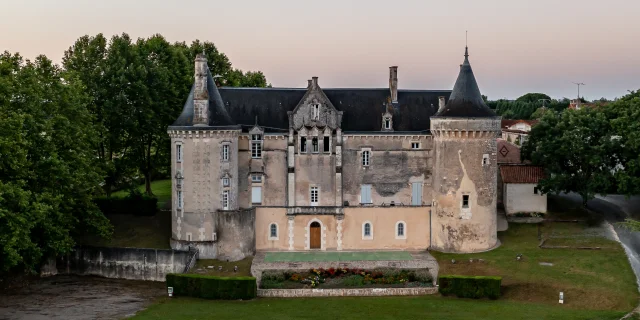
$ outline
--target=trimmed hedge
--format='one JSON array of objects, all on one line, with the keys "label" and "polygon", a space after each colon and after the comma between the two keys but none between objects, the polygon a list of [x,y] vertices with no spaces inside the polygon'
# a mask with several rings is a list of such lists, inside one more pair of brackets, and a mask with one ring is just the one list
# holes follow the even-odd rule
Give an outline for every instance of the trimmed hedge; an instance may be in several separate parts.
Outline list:
[{"label": "trimmed hedge", "polygon": [[247,300],[255,298],[257,294],[257,286],[255,277],[220,277],[191,274],[167,274],[166,279],[167,287],[173,287],[173,294],[177,296],[186,296],[208,299],[233,300],[240,299]]},{"label": "trimmed hedge", "polygon": [[104,214],[127,214],[143,216],[152,216],[156,214],[157,210],[157,198],[132,196],[134,197],[118,198],[100,198],[94,199],[94,202]]},{"label": "trimmed hedge", "polygon": [[490,299],[497,299],[500,295],[501,277],[487,276],[468,276],[447,275],[439,277],[439,292],[444,296],[452,294],[460,298],[472,298],[477,299],[486,297]]}]

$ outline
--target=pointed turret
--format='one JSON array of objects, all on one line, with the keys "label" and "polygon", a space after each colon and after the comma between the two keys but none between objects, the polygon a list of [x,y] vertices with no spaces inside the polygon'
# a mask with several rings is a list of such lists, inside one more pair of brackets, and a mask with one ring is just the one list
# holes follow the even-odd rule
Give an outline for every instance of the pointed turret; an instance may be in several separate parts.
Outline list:
[{"label": "pointed turret", "polygon": [[463,63],[460,67],[460,71],[449,99],[445,106],[438,111],[434,116],[443,117],[468,117],[472,118],[491,117],[496,117],[496,113],[486,105],[482,97],[468,58],[468,47],[465,47],[465,59]]}]

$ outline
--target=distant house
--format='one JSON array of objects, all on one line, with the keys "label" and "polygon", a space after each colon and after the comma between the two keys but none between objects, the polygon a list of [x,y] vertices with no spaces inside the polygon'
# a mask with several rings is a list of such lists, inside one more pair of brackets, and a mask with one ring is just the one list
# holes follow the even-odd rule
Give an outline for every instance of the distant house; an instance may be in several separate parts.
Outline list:
[{"label": "distant house", "polygon": [[578,110],[582,108],[596,108],[604,106],[608,104],[610,102],[606,101],[598,101],[590,103],[584,103],[579,99],[572,99],[568,108],[571,109]]},{"label": "distant house", "polygon": [[507,141],[518,145],[522,145],[526,140],[533,125],[535,125],[539,120],[516,120],[502,119],[501,122],[502,139]]},{"label": "distant house", "polygon": [[535,212],[546,213],[547,209],[547,195],[540,192],[537,187],[538,182],[544,177],[543,167],[527,165],[502,165],[500,168],[500,176],[502,181],[503,195],[503,202],[506,214],[510,215],[518,213],[533,213]]}]

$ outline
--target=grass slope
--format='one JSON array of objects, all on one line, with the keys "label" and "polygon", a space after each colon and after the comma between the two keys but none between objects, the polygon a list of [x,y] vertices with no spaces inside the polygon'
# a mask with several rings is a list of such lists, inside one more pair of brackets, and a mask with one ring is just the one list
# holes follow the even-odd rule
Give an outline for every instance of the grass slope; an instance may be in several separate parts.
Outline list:
[{"label": "grass slope", "polygon": [[619,319],[626,313],[615,311],[597,311],[573,309],[566,306],[538,304],[500,300],[495,301],[446,298],[435,296],[425,296],[421,297],[351,297],[329,298],[267,299],[258,299],[250,301],[213,301],[185,298],[165,298],[148,309],[141,312],[132,318],[137,320],[168,319],[180,320],[181,319],[197,320],[208,319],[277,319],[281,320],[292,319],[452,319],[487,319],[502,320],[533,319],[537,320],[548,319],[560,320],[575,319]]},{"label": "grass slope", "polygon": [[[153,193],[158,199],[158,209],[170,209],[171,193],[171,179],[167,180],[159,180],[151,182],[151,188]],[[113,193],[111,197],[118,197],[122,198],[127,196],[130,192],[127,190],[120,190],[120,191]],[[145,186],[144,184],[137,187],[138,190],[143,193],[145,192]]]}]

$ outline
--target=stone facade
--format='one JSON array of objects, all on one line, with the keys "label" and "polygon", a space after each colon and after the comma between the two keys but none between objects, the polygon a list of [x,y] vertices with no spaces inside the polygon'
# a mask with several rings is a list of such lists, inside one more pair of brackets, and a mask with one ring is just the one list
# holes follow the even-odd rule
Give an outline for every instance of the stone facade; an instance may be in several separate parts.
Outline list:
[{"label": "stone facade", "polygon": [[[496,246],[496,196],[497,190],[496,139],[500,131],[500,117],[461,116],[454,103],[445,105],[448,92],[398,90],[398,67],[390,67],[389,90],[386,94],[377,89],[322,89],[316,76],[312,78],[303,92],[293,89],[249,89],[219,92],[203,59],[200,55],[196,60],[195,85],[180,117],[168,130],[172,145],[173,203],[172,218],[172,247],[196,246],[203,258],[241,259],[256,250],[337,250],[384,249],[417,250],[433,249],[456,252],[471,252],[487,250]],[[456,114],[450,117],[433,114],[452,111]],[[451,95],[461,97],[455,88]]]},{"label": "stone facade", "polygon": [[537,184],[535,183],[504,183],[504,204],[507,215],[518,213],[547,213],[547,195],[539,193],[536,188]]}]

